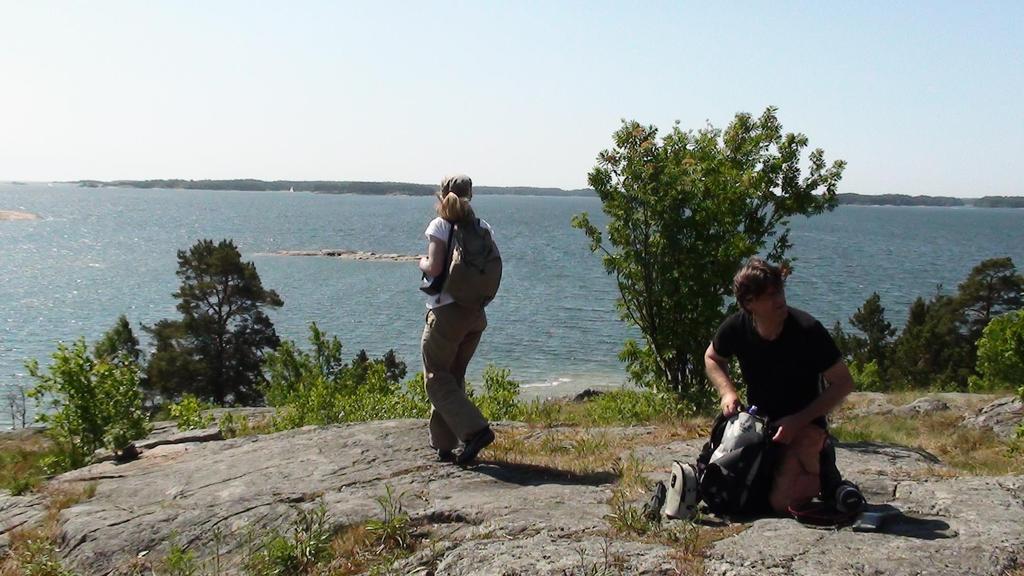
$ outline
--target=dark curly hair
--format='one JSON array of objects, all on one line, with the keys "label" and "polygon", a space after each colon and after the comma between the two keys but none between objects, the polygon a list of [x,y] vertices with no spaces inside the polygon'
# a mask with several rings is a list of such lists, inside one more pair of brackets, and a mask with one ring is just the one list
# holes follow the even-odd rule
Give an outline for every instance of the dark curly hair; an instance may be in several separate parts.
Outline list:
[{"label": "dark curly hair", "polygon": [[789,273],[788,266],[776,266],[758,257],[751,257],[747,262],[736,274],[733,279],[733,292],[739,305],[746,310],[745,304],[773,289],[780,290],[784,287],[785,280]]}]

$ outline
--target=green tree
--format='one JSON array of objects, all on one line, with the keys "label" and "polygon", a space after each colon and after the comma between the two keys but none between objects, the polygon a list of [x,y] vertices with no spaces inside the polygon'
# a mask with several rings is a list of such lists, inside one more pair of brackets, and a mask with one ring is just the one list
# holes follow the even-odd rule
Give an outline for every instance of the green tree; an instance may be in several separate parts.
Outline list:
[{"label": "green tree", "polygon": [[850,318],[852,326],[859,330],[864,336],[852,336],[853,360],[864,366],[870,362],[876,362],[876,369],[884,373],[887,366],[888,356],[892,338],[897,331],[885,318],[885,308],[881,305],[879,294],[875,291],[865,302]]},{"label": "green tree", "polygon": [[407,365],[398,358],[394,350],[389,350],[379,359],[371,359],[365,350],[361,349],[353,360],[351,368],[358,374],[357,379],[365,378],[368,369],[374,364],[380,364],[384,367],[386,380],[393,382],[399,382],[403,380],[407,373]]},{"label": "green tree", "polygon": [[282,306],[283,302],[275,291],[264,289],[253,262],[243,262],[239,251],[231,240],[223,240],[216,244],[211,240],[201,240],[186,251],[178,251],[178,276],[181,282],[179,289],[173,294],[179,301],[177,308],[183,318],[179,320],[163,320],[146,329],[154,339],[155,349],[148,366],[148,386],[169,400],[178,398],[181,394],[189,393],[202,400],[220,405],[256,403],[263,398],[259,385],[262,378],[261,366],[264,350],[276,348],[280,341],[264,308]]},{"label": "green tree", "polygon": [[126,315],[122,314],[111,329],[98,341],[94,344],[93,351],[95,358],[110,361],[126,361],[138,364],[142,358],[138,340],[134,334]]},{"label": "green tree", "polygon": [[972,343],[960,329],[962,314],[956,298],[938,293],[928,302],[919,296],[911,306],[906,325],[894,344],[889,374],[890,381],[902,387],[949,389],[965,389],[968,378],[973,370],[973,356]]},{"label": "green tree", "polygon": [[906,326],[893,345],[887,373],[890,380],[911,387],[962,390],[981,385],[974,370],[981,369],[979,344],[985,328],[993,318],[1021,308],[1024,303],[1024,278],[1016,272],[1012,259],[1005,257],[984,260],[973,268],[954,296],[941,294],[941,285],[931,300],[918,299],[911,305]]},{"label": "green tree", "polygon": [[848,334],[843,328],[842,321],[836,320],[830,332],[831,336],[842,355],[842,359],[847,362],[851,362],[854,354],[857,350],[858,342],[855,342],[853,334]]},{"label": "green tree", "polygon": [[970,391],[977,392],[1013,389],[1017,389],[1019,395],[1024,396],[1024,311],[1019,310],[994,317],[984,329],[983,334],[978,343],[977,364],[978,375],[970,377]]},{"label": "green tree", "polygon": [[128,447],[131,441],[143,437],[148,431],[148,422],[142,407],[142,396],[139,390],[140,376],[138,366],[133,363],[94,359],[89,354],[84,340],[80,339],[71,346],[59,345],[47,373],[42,372],[36,360],[25,363],[29,373],[38,383],[27,394],[37,402],[36,420],[47,426],[47,433],[57,446],[59,458],[53,467],[58,470],[74,468],[87,464],[95,449],[105,447],[117,453]]},{"label": "green tree", "polygon": [[992,318],[1024,306],[1024,276],[1018,274],[1011,258],[1003,257],[984,260],[972,269],[965,281],[958,287],[958,300],[963,313],[963,321],[966,330],[972,341],[977,341],[981,336],[982,332]]},{"label": "green tree", "polygon": [[820,149],[803,158],[808,139],[801,134],[783,133],[774,108],[769,108],[758,118],[739,113],[724,132],[709,126],[696,132],[680,130],[678,124],[659,141],[657,128],[626,120],[614,136],[614,148],[602,152],[587,181],[596,191],[609,218],[607,237],[592,224],[586,212],[574,217],[572,224],[586,233],[592,251],[602,253],[605,270],[616,277],[620,291],[619,308],[621,317],[641,329],[645,344],[627,341],[622,352],[631,380],[646,387],[667,387],[691,399],[703,401],[707,396],[702,355],[724,314],[732,276],[745,260],[767,248],[767,258],[781,263],[789,246],[789,219],[795,215],[814,215],[836,206],[836,189],[846,163],[839,160],[828,166]]}]

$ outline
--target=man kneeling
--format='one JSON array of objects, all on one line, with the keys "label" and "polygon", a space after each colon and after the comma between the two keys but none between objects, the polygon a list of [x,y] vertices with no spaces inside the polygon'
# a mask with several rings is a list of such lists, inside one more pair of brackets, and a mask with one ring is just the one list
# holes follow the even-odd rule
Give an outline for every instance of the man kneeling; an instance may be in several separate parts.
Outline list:
[{"label": "man kneeling", "polygon": [[[781,445],[770,496],[770,506],[777,512],[785,512],[818,496],[845,512],[858,512],[864,505],[864,499],[855,486],[842,480],[835,463],[835,451],[827,432],[826,416],[855,388],[852,377],[828,331],[812,315],[787,305],[784,290],[784,275],[780,269],[759,258],[753,258],[734,276],[733,291],[741,310],[724,321],[705,353],[705,371],[720,395],[722,414],[732,415],[741,409],[741,401],[729,373],[728,358],[737,357],[746,386],[749,405],[757,407],[759,415],[766,416],[778,429],[772,440]],[[828,385],[822,390],[822,376]]]}]

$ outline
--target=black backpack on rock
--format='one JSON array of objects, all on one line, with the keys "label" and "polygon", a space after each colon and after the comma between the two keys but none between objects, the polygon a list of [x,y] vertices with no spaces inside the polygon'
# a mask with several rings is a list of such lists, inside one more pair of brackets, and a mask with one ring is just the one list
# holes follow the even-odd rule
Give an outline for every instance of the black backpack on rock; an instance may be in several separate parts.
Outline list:
[{"label": "black backpack on rock", "polygon": [[[778,447],[771,440],[774,430],[765,418],[741,412],[730,417],[719,414],[712,427],[710,438],[703,446],[696,465],[700,497],[710,511],[716,514],[755,514],[770,511],[769,497],[772,486],[775,464],[778,458]],[[724,438],[727,446],[722,446]]]}]

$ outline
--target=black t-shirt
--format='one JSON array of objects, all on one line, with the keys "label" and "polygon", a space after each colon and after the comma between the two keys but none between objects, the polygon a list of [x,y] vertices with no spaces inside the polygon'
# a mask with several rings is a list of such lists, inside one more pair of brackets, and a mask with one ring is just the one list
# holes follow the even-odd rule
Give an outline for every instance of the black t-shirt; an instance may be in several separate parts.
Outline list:
[{"label": "black t-shirt", "polygon": [[[782,330],[775,340],[769,341],[762,338],[753,326],[752,316],[744,311],[737,312],[723,322],[713,340],[714,349],[718,355],[728,358],[734,356],[738,358],[747,389],[747,400],[750,405],[757,406],[760,414],[776,419],[798,412],[813,402],[820,394],[820,374],[841,360],[841,354],[830,335],[820,322],[806,312],[790,307]],[[814,421],[824,427],[824,417]]]}]

